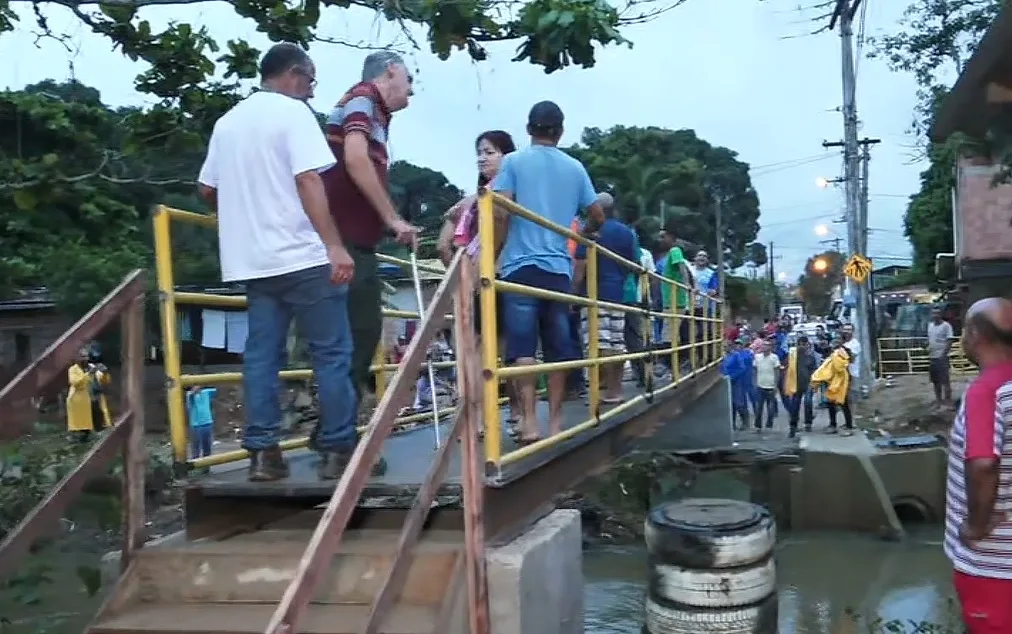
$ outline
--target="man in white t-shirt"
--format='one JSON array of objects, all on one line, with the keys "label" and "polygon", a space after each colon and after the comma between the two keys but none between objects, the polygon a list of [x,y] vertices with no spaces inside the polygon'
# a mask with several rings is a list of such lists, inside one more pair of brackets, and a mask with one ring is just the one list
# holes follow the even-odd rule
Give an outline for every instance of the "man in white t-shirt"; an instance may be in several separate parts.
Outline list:
[{"label": "man in white t-shirt", "polygon": [[761,344],[760,352],[755,357],[754,363],[755,379],[758,395],[758,401],[756,405],[755,430],[761,430],[763,409],[766,409],[767,413],[765,428],[772,428],[775,415],[775,409],[777,389],[779,382],[779,375],[782,367],[778,356],[772,352],[773,342],[769,339],[764,339]]},{"label": "man in white t-shirt", "polygon": [[268,481],[287,477],[289,470],[279,447],[281,414],[278,398],[279,376],[291,318],[309,343],[319,393],[320,427],[317,443],[322,455],[320,476],[328,479],[340,477],[340,470],[330,468],[352,452],[357,439],[355,428],[356,398],[350,375],[352,344],[347,314],[348,285],[355,268],[331,217],[320,173],[336,162],[307,100],[313,95],[316,68],[306,52],[292,43],[273,45],[260,62],[262,89],[239,103],[216,122],[198,179],[200,194],[217,210],[222,281],[244,283],[247,291],[249,332],[244,355],[243,379],[246,419],[242,446],[250,452],[249,480]]},{"label": "man in white t-shirt", "polygon": [[932,308],[932,318],[927,327],[927,348],[929,356],[929,377],[934,389],[936,403],[940,405],[951,401],[951,393],[949,355],[953,334],[953,330],[950,324],[943,319],[941,308]]}]

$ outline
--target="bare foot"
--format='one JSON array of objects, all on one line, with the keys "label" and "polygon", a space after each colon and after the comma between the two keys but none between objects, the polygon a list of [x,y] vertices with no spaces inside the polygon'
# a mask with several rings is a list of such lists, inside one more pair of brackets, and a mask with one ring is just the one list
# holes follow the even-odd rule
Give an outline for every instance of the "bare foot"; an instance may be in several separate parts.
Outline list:
[{"label": "bare foot", "polygon": [[562,422],[561,418],[556,419],[554,418],[549,420],[548,428],[550,437],[562,432]]}]

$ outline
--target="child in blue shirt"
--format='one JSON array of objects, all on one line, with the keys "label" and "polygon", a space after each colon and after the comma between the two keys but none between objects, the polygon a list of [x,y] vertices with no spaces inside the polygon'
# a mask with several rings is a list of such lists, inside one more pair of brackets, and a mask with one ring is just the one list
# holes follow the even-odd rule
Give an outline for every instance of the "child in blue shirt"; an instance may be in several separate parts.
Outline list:
[{"label": "child in blue shirt", "polygon": [[213,441],[213,413],[211,405],[211,400],[216,393],[216,388],[204,388],[200,386],[194,386],[189,389],[186,395],[186,403],[190,425],[190,438],[191,458],[198,458],[211,455],[211,449]]}]

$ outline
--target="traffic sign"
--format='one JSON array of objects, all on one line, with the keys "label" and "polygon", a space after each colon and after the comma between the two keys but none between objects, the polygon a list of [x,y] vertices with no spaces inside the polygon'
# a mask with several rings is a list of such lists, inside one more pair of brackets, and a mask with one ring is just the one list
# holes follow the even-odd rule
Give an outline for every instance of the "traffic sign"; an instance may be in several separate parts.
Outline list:
[{"label": "traffic sign", "polygon": [[849,259],[843,270],[844,274],[856,283],[861,284],[866,281],[872,270],[872,262],[866,258],[858,254],[854,254]]}]

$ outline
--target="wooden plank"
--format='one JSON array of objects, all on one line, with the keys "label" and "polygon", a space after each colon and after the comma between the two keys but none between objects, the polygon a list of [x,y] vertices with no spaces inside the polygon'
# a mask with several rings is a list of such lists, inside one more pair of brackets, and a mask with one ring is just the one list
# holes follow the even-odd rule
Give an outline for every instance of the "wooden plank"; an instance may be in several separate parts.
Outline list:
[{"label": "wooden plank", "polygon": [[[127,276],[122,283],[50,345],[41,355],[0,390],[0,413],[12,404],[32,398],[73,363],[80,349],[105,329],[110,322],[126,309],[135,298],[143,295],[145,288],[145,273],[139,268]],[[0,428],[16,424],[0,418]]]},{"label": "wooden plank", "polygon": [[[392,563],[373,601],[369,618],[363,634],[377,634],[384,618],[392,608],[396,598],[403,589],[418,541],[426,519],[449,464],[449,457],[463,426],[460,405],[450,430],[437,452],[435,459],[417,493],[412,506],[406,517],[395,549]],[[455,309],[456,323],[460,323],[460,316]]]},{"label": "wooden plank", "polygon": [[[461,447],[462,478],[465,534],[465,570],[467,582],[469,633],[474,634],[490,634],[490,625],[485,546],[483,497],[484,477],[484,457],[481,452],[478,440],[478,422],[482,414],[482,388],[475,379],[480,363],[473,346],[459,346],[458,354],[465,358],[466,373],[457,379],[464,384],[462,416],[465,422]],[[461,274],[458,296],[460,308],[465,315],[458,321],[457,342],[468,341],[473,328],[470,322],[473,285],[471,267],[465,267]],[[486,421],[486,428],[498,427],[499,421]]]},{"label": "wooden plank", "polygon": [[411,389],[420,367],[426,357],[429,342],[437,332],[445,326],[447,309],[459,280],[463,255],[462,250],[457,253],[439,286],[415,336],[408,346],[404,359],[371,417],[369,427],[360,440],[345,471],[336,486],[335,490],[302,558],[295,576],[265,629],[265,634],[295,634],[297,622],[306,610],[324,571],[337,549],[356,504],[369,477],[369,473],[394,425],[399,409],[408,404]]},{"label": "wooden plank", "polygon": [[4,578],[16,569],[22,557],[28,553],[32,544],[49,529],[55,525],[67,507],[78,497],[86,482],[104,471],[111,464],[122,441],[129,429],[130,412],[125,412],[118,417],[113,428],[94,444],[77,467],[60,481],[49,493],[0,543],[0,579]]},{"label": "wooden plank", "polygon": [[125,402],[125,409],[131,413],[127,423],[129,427],[123,447],[124,476],[123,481],[123,541],[121,557],[122,571],[126,570],[135,551],[146,541],[145,506],[145,476],[146,454],[144,440],[145,425],[144,406],[144,296],[137,296],[132,302],[122,319],[122,366]]},{"label": "wooden plank", "polygon": [[461,619],[455,624],[454,619],[458,612],[458,607],[462,600],[464,593],[463,575],[465,563],[465,558],[463,552],[457,557],[444,600],[437,617],[436,624],[432,634],[455,634],[463,624]]}]

